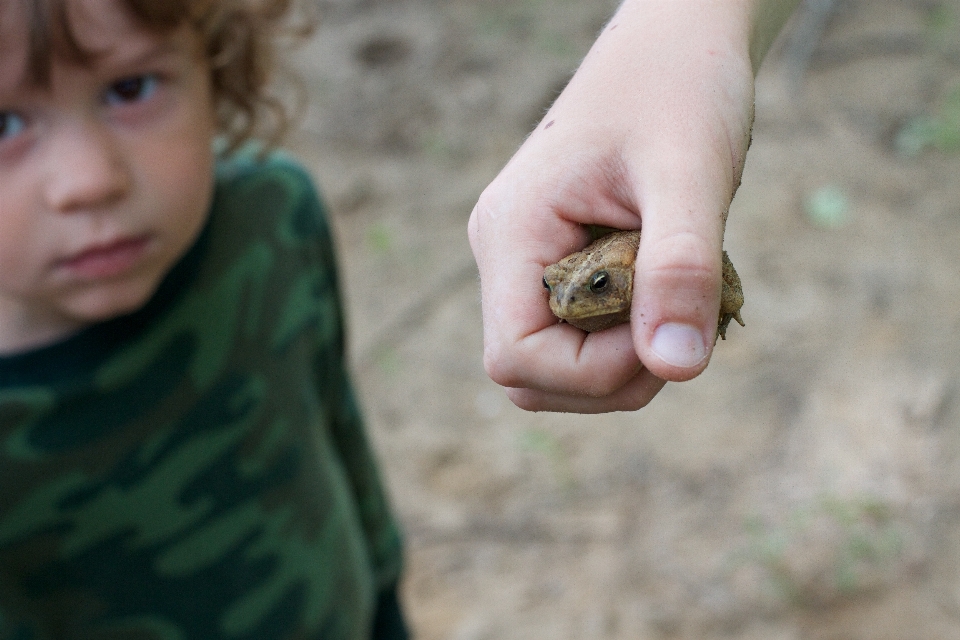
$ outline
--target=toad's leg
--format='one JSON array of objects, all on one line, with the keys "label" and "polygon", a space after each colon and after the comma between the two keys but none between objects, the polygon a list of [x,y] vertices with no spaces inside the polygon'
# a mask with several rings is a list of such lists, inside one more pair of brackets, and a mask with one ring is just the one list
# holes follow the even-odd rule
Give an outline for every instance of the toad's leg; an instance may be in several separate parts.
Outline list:
[{"label": "toad's leg", "polygon": [[718,325],[717,337],[725,340],[725,334],[731,320],[736,320],[741,326],[745,326],[740,314],[740,309],[743,305],[744,299],[740,279],[725,250],[722,257],[722,282],[721,301]]}]

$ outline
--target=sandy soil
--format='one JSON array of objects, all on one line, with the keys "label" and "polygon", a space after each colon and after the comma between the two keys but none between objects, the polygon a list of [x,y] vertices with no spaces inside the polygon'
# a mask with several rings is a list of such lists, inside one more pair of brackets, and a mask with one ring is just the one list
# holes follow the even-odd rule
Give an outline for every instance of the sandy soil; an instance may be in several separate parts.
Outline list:
[{"label": "sandy soil", "polygon": [[[567,639],[960,640],[960,238],[960,155],[928,150],[911,155],[903,126],[937,110],[960,81],[960,1],[845,0],[820,36],[797,23],[759,78],[754,144],[725,238],[744,284],[746,328],[733,327],[704,375],[689,383],[670,385],[641,413],[591,417],[530,414],[516,409],[482,371],[477,277],[465,236],[466,219],[477,198],[568,78],[616,3],[566,0],[325,0],[325,22],[295,63],[306,81],[311,105],[293,145],[324,185],[338,228],[351,324],[353,362],[375,441],[408,542],[408,570],[402,595],[421,640]],[[798,82],[797,65],[805,41],[816,45]]]}]

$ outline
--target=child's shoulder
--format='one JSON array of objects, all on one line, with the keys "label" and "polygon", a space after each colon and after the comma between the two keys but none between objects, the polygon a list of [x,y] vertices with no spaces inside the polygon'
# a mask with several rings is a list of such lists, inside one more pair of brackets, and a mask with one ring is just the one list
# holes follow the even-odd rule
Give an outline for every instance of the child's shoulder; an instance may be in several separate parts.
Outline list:
[{"label": "child's shoulder", "polygon": [[295,158],[282,150],[274,150],[267,153],[260,152],[256,147],[242,149],[217,161],[216,178],[218,191],[241,191],[247,193],[254,189],[274,189],[281,188],[295,195],[316,193],[314,181],[308,170]]},{"label": "child's shoulder", "polygon": [[219,219],[232,226],[250,224],[257,226],[278,224],[286,232],[302,238],[328,233],[327,212],[310,172],[292,156],[282,151],[273,151],[267,154],[242,150],[217,163],[216,188],[212,214],[214,221]]},{"label": "child's shoulder", "polygon": [[266,151],[258,144],[250,143],[231,153],[219,157],[216,174],[218,182],[225,183],[249,179],[258,176],[272,173],[285,174],[302,179],[306,182],[312,183],[312,179],[309,173],[297,159],[285,151],[278,149]]}]

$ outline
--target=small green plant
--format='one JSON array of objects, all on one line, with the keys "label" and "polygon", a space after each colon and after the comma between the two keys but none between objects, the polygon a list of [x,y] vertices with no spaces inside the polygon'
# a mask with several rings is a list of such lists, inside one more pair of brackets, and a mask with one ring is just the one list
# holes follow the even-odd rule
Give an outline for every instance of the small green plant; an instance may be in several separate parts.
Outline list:
[{"label": "small green plant", "polygon": [[543,51],[558,57],[569,57],[576,56],[579,52],[575,43],[568,37],[560,33],[552,31],[542,31],[538,33],[536,45]]},{"label": "small green plant", "polygon": [[[897,151],[906,156],[915,156],[929,149],[936,149],[942,152],[960,152],[960,84],[948,92],[935,113],[919,115],[908,120],[897,133],[894,143]],[[958,52],[957,43],[960,39],[960,17],[955,8],[945,3],[938,3],[931,8],[927,15],[926,24],[926,48],[928,52],[954,55]]]},{"label": "small green plant", "polygon": [[393,233],[385,223],[381,222],[377,222],[370,225],[366,231],[367,240],[368,244],[374,253],[380,254],[384,254],[389,252],[393,244]]},{"label": "small green plant", "polygon": [[528,429],[520,435],[520,445],[522,449],[535,452],[544,456],[549,462],[555,478],[560,486],[566,491],[572,490],[576,483],[571,468],[568,456],[557,437],[551,433],[540,429]]},{"label": "small green plant", "polygon": [[923,115],[912,118],[898,132],[895,142],[896,149],[906,156],[915,156],[930,148],[934,148],[944,152],[960,152],[960,86],[956,86],[946,97],[937,113],[930,115]]},{"label": "small green plant", "polygon": [[374,360],[378,368],[384,373],[390,375],[395,375],[399,373],[401,369],[401,359],[396,349],[389,346],[385,346],[377,350],[374,356]]},{"label": "small green plant", "polygon": [[951,7],[944,4],[938,4],[928,12],[926,22],[926,33],[928,44],[934,48],[941,49],[954,43],[957,37],[958,26],[958,17]]},{"label": "small green plant", "polygon": [[432,128],[421,133],[418,140],[421,151],[427,156],[433,159],[443,162],[448,162],[464,154],[465,149],[459,148],[458,144],[450,138],[439,128]]},{"label": "small green plant", "polygon": [[536,11],[538,2],[534,1],[511,3],[506,6],[495,5],[491,6],[480,5],[480,10],[476,25],[479,33],[483,36],[498,38],[526,38],[535,31],[536,23]]},{"label": "small green plant", "polygon": [[497,4],[489,5],[481,5],[476,22],[477,33],[482,37],[528,42],[544,53],[560,58],[576,59],[584,53],[570,36],[544,26],[542,17],[550,5],[542,0],[521,0],[504,5]]},{"label": "small green plant", "polygon": [[904,551],[904,538],[888,506],[882,502],[869,497],[847,500],[826,496],[812,504],[793,509],[781,523],[769,523],[758,517],[749,518],[744,525],[750,543],[739,556],[741,564],[759,564],[781,598],[798,605],[820,605],[868,591],[882,583],[896,567]]},{"label": "small green plant", "polygon": [[808,218],[815,226],[827,229],[834,229],[844,226],[849,222],[850,214],[850,206],[846,191],[838,185],[826,185],[815,190],[804,199],[804,208]]}]

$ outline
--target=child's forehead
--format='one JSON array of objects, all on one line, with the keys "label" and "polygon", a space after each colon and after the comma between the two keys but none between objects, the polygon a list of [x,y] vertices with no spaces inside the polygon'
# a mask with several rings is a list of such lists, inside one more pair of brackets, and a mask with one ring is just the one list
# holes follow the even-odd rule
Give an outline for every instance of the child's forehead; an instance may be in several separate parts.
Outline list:
[{"label": "child's forehead", "polygon": [[23,8],[23,4],[12,0],[0,0],[0,87],[9,87],[15,85],[25,69],[29,48],[29,35],[26,30],[26,18]]},{"label": "child's forehead", "polygon": [[147,28],[135,18],[124,0],[40,0],[25,2],[14,0],[0,0],[0,63],[5,67],[18,67],[33,78],[28,79],[44,84],[49,64],[55,59],[84,64],[88,64],[102,58],[127,54],[156,44],[166,39],[162,33]]},{"label": "child's forehead", "polygon": [[127,3],[121,0],[46,0],[54,10],[47,10],[49,14],[39,21],[47,25],[25,25],[32,31],[36,32],[38,27],[45,27],[54,46],[62,45],[64,40],[72,40],[83,49],[95,54],[117,46],[130,37],[155,35],[138,22]]}]

